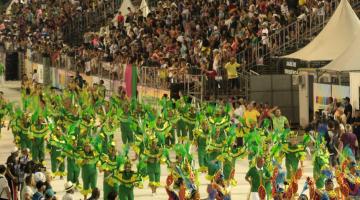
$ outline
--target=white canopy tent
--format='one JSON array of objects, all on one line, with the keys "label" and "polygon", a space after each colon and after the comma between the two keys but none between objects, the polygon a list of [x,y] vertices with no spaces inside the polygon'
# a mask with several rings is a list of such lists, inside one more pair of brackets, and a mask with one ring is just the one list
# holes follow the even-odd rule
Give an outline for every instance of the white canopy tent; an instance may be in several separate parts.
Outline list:
[{"label": "white canopy tent", "polygon": [[328,61],[333,60],[343,53],[346,48],[353,42],[358,34],[360,34],[360,22],[357,16],[350,5],[347,0],[341,0],[341,1],[333,15],[328,22],[322,31],[307,45],[303,48],[296,52],[289,55],[284,56],[281,58],[289,58],[298,59],[306,61]]},{"label": "white canopy tent", "polygon": [[133,11],[135,11],[135,8],[132,3],[131,0],[124,0],[123,3],[122,3],[120,8],[119,11],[121,11],[122,15],[125,16],[129,14],[128,8],[129,8]]},{"label": "white canopy tent", "polygon": [[[119,9],[119,10],[122,14],[126,19],[126,17],[129,13],[128,8],[132,9],[131,10],[131,11],[135,11],[136,9],[132,3],[131,0],[124,0],[121,5]],[[117,26],[117,20],[118,14],[115,14],[117,15],[113,18],[112,22],[113,21],[116,26]]]},{"label": "white canopy tent", "polygon": [[345,72],[356,71],[360,71],[360,37],[359,35],[348,48],[339,56],[331,62],[325,66],[321,68],[322,70],[331,71],[340,71]]},{"label": "white canopy tent", "polygon": [[146,0],[142,0],[141,4],[140,5],[140,10],[142,11],[143,17],[148,17],[146,16],[150,13],[150,9],[149,8]]}]

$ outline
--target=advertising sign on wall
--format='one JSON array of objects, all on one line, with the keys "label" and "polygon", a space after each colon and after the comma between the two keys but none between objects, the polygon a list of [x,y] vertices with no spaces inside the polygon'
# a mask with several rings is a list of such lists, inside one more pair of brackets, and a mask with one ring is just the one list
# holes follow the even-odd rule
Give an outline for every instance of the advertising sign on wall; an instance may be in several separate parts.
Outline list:
[{"label": "advertising sign on wall", "polygon": [[314,99],[314,111],[323,110],[325,110],[327,106],[330,102],[330,97],[331,97],[338,102],[341,102],[343,98],[351,96],[350,95],[350,87],[348,86],[335,85],[327,84],[314,83],[313,85]]},{"label": "advertising sign on wall", "polygon": [[314,111],[323,110],[325,109],[327,104],[329,104],[329,99],[331,96],[331,85],[327,84],[324,84],[314,83],[313,88],[314,86]]}]

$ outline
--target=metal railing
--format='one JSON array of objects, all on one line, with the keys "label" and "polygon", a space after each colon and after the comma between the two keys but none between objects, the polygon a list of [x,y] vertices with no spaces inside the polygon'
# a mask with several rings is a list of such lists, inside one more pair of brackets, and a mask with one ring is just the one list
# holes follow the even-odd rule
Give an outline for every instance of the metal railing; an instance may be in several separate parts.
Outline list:
[{"label": "metal railing", "polygon": [[[301,47],[306,43],[310,41],[316,34],[320,32],[325,25],[336,9],[339,2],[339,0],[331,0],[328,6],[324,8],[324,15],[319,15],[316,13],[311,13],[276,31],[268,36],[266,40],[268,41],[266,45],[263,45],[262,41],[261,41],[242,51],[237,55],[239,62],[242,62],[247,70],[251,69],[256,71],[256,65],[266,65],[267,59],[271,58],[271,57],[280,55],[292,48],[294,51]],[[359,4],[360,0],[349,0],[351,5],[356,6]]]}]

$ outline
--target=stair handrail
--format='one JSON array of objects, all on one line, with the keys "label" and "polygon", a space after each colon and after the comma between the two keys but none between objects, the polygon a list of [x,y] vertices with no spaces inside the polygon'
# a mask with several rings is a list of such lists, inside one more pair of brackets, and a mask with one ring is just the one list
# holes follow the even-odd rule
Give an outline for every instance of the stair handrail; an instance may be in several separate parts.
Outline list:
[{"label": "stair handrail", "polygon": [[[341,0],[331,0],[329,4],[329,8],[328,12],[325,12],[325,16],[321,19],[315,14],[311,12],[304,17],[304,19],[299,19],[288,25],[276,31],[268,36],[268,41],[278,41],[278,47],[272,50],[270,54],[278,52],[281,48],[285,50],[289,42],[286,38],[290,36],[290,30],[295,30],[295,36],[289,39],[293,45],[297,41],[304,40],[304,38],[307,38],[315,32],[312,30],[318,30],[320,26],[324,27],[330,17],[336,9],[338,4]],[[259,42],[252,46],[246,48],[241,51],[237,55],[238,60],[245,63],[245,69],[251,69],[256,63],[259,55],[264,54],[262,51],[263,49],[261,42]],[[359,0],[349,0],[351,5],[355,5],[359,3]],[[305,32],[300,32],[302,29],[303,23],[305,23],[305,28],[306,28]],[[310,24],[310,28],[306,27]],[[268,55],[269,53],[266,53]]]}]

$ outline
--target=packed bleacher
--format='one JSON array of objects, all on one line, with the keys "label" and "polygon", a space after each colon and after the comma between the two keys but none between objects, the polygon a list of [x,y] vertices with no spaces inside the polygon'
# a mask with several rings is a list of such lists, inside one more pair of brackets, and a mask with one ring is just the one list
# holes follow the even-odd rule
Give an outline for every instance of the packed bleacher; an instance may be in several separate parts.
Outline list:
[{"label": "packed bleacher", "polygon": [[[132,62],[140,66],[160,68],[159,77],[166,87],[170,83],[182,82],[185,74],[203,74],[207,76],[208,84],[212,89],[220,87],[239,89],[240,84],[238,72],[242,70],[241,64],[252,62],[255,56],[262,56],[246,50],[246,55],[238,53],[256,46],[262,46],[263,54],[276,50],[279,42],[269,39],[269,35],[286,26],[309,15],[323,16],[331,6],[328,1],[239,1],[199,1],[195,3],[188,1],[157,1],[146,18],[140,10],[129,10],[126,16],[121,12],[108,16],[108,25],[96,31],[92,30],[81,35],[83,42],[80,46],[71,46],[64,41],[64,35],[70,30],[65,30],[63,26],[74,18],[81,18],[86,13],[96,9],[97,3],[102,5],[103,1],[54,1],[15,1],[10,8],[11,14],[2,16],[0,23],[1,40],[15,42],[22,49],[29,48],[51,57],[55,63],[61,52],[75,57],[75,69],[88,74],[97,74],[99,70],[98,62],[102,60],[113,64],[105,70],[110,72],[113,79],[121,77],[121,64]],[[83,19],[79,21],[96,20],[95,16],[93,19]],[[226,84],[219,84],[221,80],[226,80]],[[111,23],[114,17],[116,22]],[[73,37],[79,37],[76,33]]]}]

